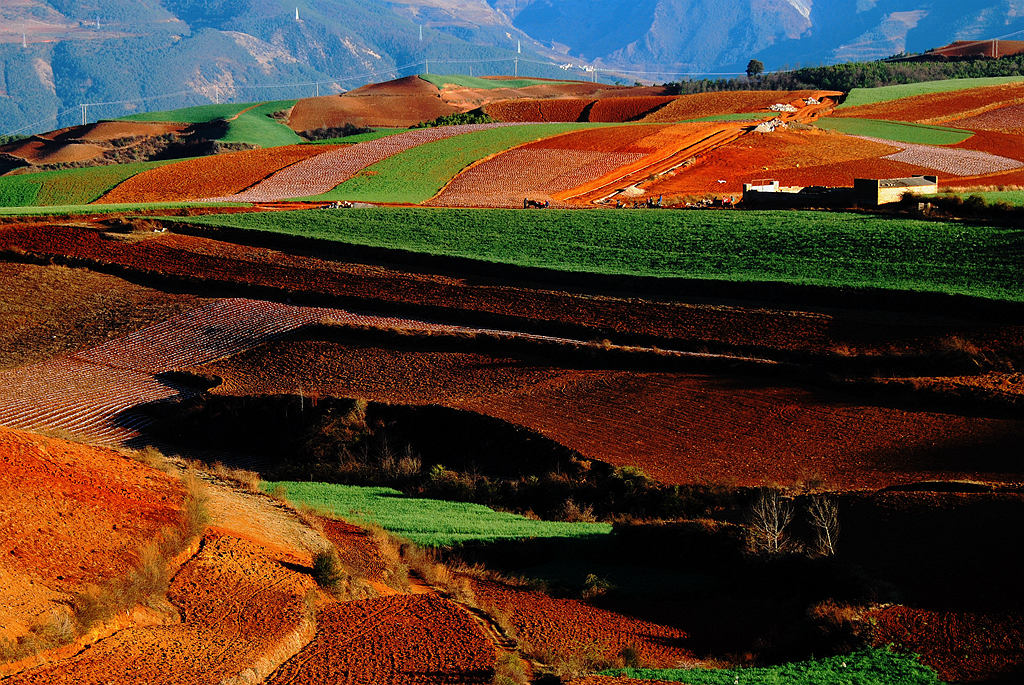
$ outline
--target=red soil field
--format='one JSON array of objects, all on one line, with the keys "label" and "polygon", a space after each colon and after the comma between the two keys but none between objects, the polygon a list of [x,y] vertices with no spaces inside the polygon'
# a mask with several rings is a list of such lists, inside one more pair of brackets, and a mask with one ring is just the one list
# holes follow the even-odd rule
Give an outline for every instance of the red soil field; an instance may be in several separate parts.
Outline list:
[{"label": "red soil field", "polygon": [[40,139],[33,138],[12,145],[3,150],[7,153],[25,160],[32,164],[39,165],[56,164],[87,161],[101,156],[106,149],[91,143],[74,143],[52,142]]},{"label": "red soil field", "polygon": [[440,206],[474,206],[521,207],[524,196],[539,200],[552,199],[568,191],[594,182],[639,162],[649,155],[663,152],[670,145],[703,128],[702,123],[682,126],[645,126],[639,125],[589,129],[556,136],[513,149],[475,166],[455,178],[431,203]]},{"label": "red soil field", "polygon": [[1020,135],[1024,128],[1024,104],[1015,104],[1001,107],[955,121],[956,127],[974,130],[998,131]]},{"label": "red soil field", "polygon": [[101,197],[96,203],[128,203],[174,201],[231,195],[242,191],[281,169],[302,160],[339,149],[340,146],[293,145],[268,149],[247,150],[191,159],[151,169],[126,180]]},{"label": "red soil field", "polygon": [[239,675],[244,669],[264,667],[265,659],[308,627],[304,595],[314,587],[308,575],[290,569],[286,564],[296,565],[297,560],[269,555],[261,547],[231,537],[211,535],[206,538],[198,555],[188,562],[174,578],[168,596],[180,616],[181,623],[125,629],[70,658],[10,677],[8,683],[101,684],[113,682],[147,684],[203,684],[221,682]]},{"label": "red soil field", "polygon": [[0,369],[36,362],[98,345],[110,339],[169,318],[202,302],[191,294],[167,293],[144,287],[123,279],[83,269],[2,262],[0,266],[0,310],[5,325],[0,328]]},{"label": "red soil field", "polygon": [[99,583],[127,572],[139,546],[155,538],[163,527],[176,524],[183,493],[177,480],[105,448],[93,447],[0,427],[0,486],[5,494],[0,500],[0,583],[0,637],[12,637],[24,631],[28,624],[59,604],[64,594],[81,591],[90,583]]},{"label": "red soil field", "polygon": [[467,612],[451,602],[435,595],[398,595],[333,604],[318,611],[316,636],[312,642],[270,676],[266,682],[272,685],[296,685],[335,682],[342,678],[346,683],[372,685],[451,684],[490,683],[495,659],[494,647]]},{"label": "red soil field", "polygon": [[324,535],[335,547],[341,562],[357,575],[375,584],[386,583],[385,579],[387,564],[381,554],[380,549],[366,529],[338,520],[324,517],[319,519]]},{"label": "red soil field", "polygon": [[294,131],[303,131],[326,127],[339,127],[347,123],[360,126],[405,127],[468,109],[452,105],[442,100],[436,87],[416,75],[384,83],[367,85],[341,95],[324,96],[299,100],[290,114],[288,124]]},{"label": "red soil field", "polygon": [[474,581],[472,587],[478,602],[492,612],[497,611],[507,616],[520,640],[537,648],[544,648],[566,659],[592,643],[597,645],[606,659],[615,659],[623,647],[632,646],[637,649],[641,661],[653,668],[677,666],[697,661],[686,646],[688,635],[679,629],[660,625],[593,606],[581,600],[554,598],[543,593],[510,587],[500,583],[489,581]]},{"label": "red soil field", "polygon": [[536,201],[553,201],[556,193],[572,189],[642,159],[643,155],[638,153],[622,153],[564,149],[560,150],[515,148],[480,164],[458,176],[440,193],[426,204],[442,207],[522,207],[524,196]]},{"label": "red soil field", "polygon": [[490,358],[469,353],[396,350],[370,344],[349,346],[340,343],[280,341],[197,369],[226,379],[215,392],[243,395],[294,392],[297,387],[332,395],[392,403],[437,404],[474,411],[526,427],[584,455],[620,466],[637,466],[656,479],[669,483],[719,483],[750,486],[821,478],[829,487],[863,489],[924,480],[970,478],[1016,481],[1020,474],[992,468],[981,474],[975,456],[980,449],[1010,470],[1008,458],[1024,435],[1024,422],[871,406],[843,394],[805,389],[766,379],[695,374],[563,369],[507,358]]},{"label": "red soil field", "polygon": [[496,101],[485,106],[485,112],[499,121],[514,122],[573,122],[581,120],[584,110],[593,100],[577,98],[554,98],[550,99],[523,99]]},{"label": "red soil field", "polygon": [[675,98],[671,96],[647,96],[645,97],[615,97],[603,98],[596,101],[590,111],[588,120],[594,122],[623,122],[639,119],[648,113],[672,102]]},{"label": "red soil field", "polygon": [[631,97],[611,97],[596,99],[571,98],[535,99],[519,99],[494,102],[487,105],[484,110],[493,117],[501,121],[520,122],[542,122],[551,121],[562,122],[585,121],[613,123],[631,121],[673,100],[672,96],[635,96]]},{"label": "red soil field", "polygon": [[858,353],[901,353],[931,351],[942,336],[956,336],[996,356],[1017,355],[1024,344],[1024,326],[944,321],[940,328],[933,322],[903,316],[899,321],[865,314],[850,315],[837,310],[827,312],[775,310],[757,307],[665,301],[655,295],[644,300],[608,296],[596,298],[548,289],[535,289],[499,283],[469,282],[460,278],[425,272],[411,273],[388,267],[302,256],[275,250],[170,233],[133,243],[106,239],[97,228],[26,223],[0,227],[0,249],[15,249],[46,258],[61,255],[91,263],[118,265],[141,277],[154,272],[212,283],[279,288],[283,291],[440,307],[450,310],[505,315],[513,311],[520,319],[584,326],[584,334],[596,339],[621,334],[649,335],[686,345],[728,342],[734,347],[754,351],[769,349],[820,352],[839,347]]},{"label": "red soil field", "polygon": [[0,423],[17,428],[60,428],[95,441],[109,443],[131,439],[150,419],[134,413],[132,408],[145,403],[192,395],[195,390],[160,376],[163,372],[198,365],[272,339],[295,328],[328,320],[350,325],[407,328],[433,332],[455,332],[461,329],[413,320],[356,315],[344,310],[291,306],[255,300],[234,299],[218,301],[84,352],[0,373]]},{"label": "red soil field", "polygon": [[891,101],[834,110],[833,116],[896,120],[938,124],[945,123],[954,127],[962,127],[959,119],[983,113],[1007,105],[1024,103],[1024,82],[1014,83],[955,91],[946,93],[937,93],[907,97]]},{"label": "red soil field", "polygon": [[670,103],[642,119],[647,122],[670,122],[716,115],[762,111],[774,103],[788,103],[811,96],[820,98],[836,93],[829,91],[732,91],[728,92],[702,93],[678,96]]},{"label": "red soil field", "polygon": [[899,650],[920,654],[922,662],[934,668],[943,682],[988,682],[1002,674],[1012,677],[1024,668],[1024,614],[1001,611],[982,612],[926,609],[895,605],[871,612],[868,617],[874,622],[872,636],[875,645],[882,646],[892,643]]},{"label": "red soil field", "polygon": [[[892,166],[891,162],[879,162],[878,157],[898,151],[896,147],[831,132],[782,130],[768,134],[750,133],[699,158],[695,164],[681,168],[644,187],[649,195],[682,196],[707,193],[741,193],[743,183],[762,178],[778,179],[783,185],[852,185],[854,177],[862,177],[868,166]],[[725,180],[724,184],[718,183],[719,178]]]}]

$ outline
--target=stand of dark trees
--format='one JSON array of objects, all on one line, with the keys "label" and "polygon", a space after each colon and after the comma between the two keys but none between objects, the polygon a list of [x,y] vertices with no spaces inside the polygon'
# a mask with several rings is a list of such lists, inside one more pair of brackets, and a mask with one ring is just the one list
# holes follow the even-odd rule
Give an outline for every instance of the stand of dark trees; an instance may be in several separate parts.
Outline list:
[{"label": "stand of dark trees", "polygon": [[995,59],[987,58],[950,59],[945,61],[897,62],[882,61],[849,63],[818,67],[806,67],[788,71],[766,73],[750,78],[684,80],[664,84],[668,94],[684,94],[721,91],[758,89],[769,90],[821,89],[847,92],[854,88],[864,88],[957,78],[971,78],[1024,75],[1024,54]]}]

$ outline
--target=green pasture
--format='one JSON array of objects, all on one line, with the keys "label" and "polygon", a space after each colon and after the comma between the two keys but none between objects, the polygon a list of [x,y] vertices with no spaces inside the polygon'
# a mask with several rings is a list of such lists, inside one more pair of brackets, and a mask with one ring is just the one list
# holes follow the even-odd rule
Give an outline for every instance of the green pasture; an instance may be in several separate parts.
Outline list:
[{"label": "green pasture", "polygon": [[382,128],[373,130],[369,132],[321,140],[309,141],[303,144],[316,145],[347,144],[356,144],[362,142],[366,142],[389,136],[395,134],[409,132],[410,129],[400,128]]},{"label": "green pasture", "polygon": [[0,177],[0,207],[14,207],[84,205],[94,201],[125,180],[141,172],[179,160],[162,160],[154,162],[142,162],[11,175]]},{"label": "green pasture", "polygon": [[838,685],[938,685],[940,681],[934,670],[918,661],[916,656],[896,653],[887,649],[867,649],[852,654],[828,657],[773,666],[725,669],[636,669],[632,668],[607,670],[600,674],[616,677],[684,683],[691,685],[822,685],[826,683]]},{"label": "green pasture", "polygon": [[141,113],[120,118],[127,121],[154,122],[196,123],[205,123],[219,119],[225,119],[235,115],[256,103],[230,103],[228,104],[210,104],[172,110]]},{"label": "green pasture", "polygon": [[476,131],[416,146],[368,167],[329,192],[307,199],[314,200],[347,200],[373,202],[420,203],[430,199],[464,168],[476,161],[518,145],[583,128],[587,124],[569,123],[544,123],[504,127]]},{"label": "green pasture", "polygon": [[482,89],[511,88],[519,88],[550,83],[552,81],[525,78],[505,79],[486,79],[464,75],[450,74],[446,75],[434,74],[419,74],[420,78],[434,85],[440,89],[449,84],[467,88]]},{"label": "green pasture", "polygon": [[[40,215],[69,216],[166,210],[198,206],[197,202],[162,202],[160,203],[134,203],[37,206],[0,207],[0,216],[27,216]],[[201,207],[233,207],[248,206],[243,203],[202,203]]]},{"label": "green pasture", "polygon": [[612,525],[601,523],[571,523],[532,520],[516,514],[499,512],[478,504],[406,497],[399,491],[384,487],[363,487],[310,482],[279,481],[263,483],[266,492],[283,489],[287,500],[292,504],[310,507],[318,513],[357,522],[377,524],[395,535],[425,546],[445,546],[474,541],[490,541],[535,538],[568,537],[573,538],[610,533]]},{"label": "green pasture", "polygon": [[173,110],[143,113],[124,117],[123,120],[147,122],[207,123],[215,120],[236,118],[228,122],[228,130],[219,140],[226,143],[249,143],[265,147],[272,147],[300,143],[304,140],[288,127],[270,117],[272,113],[295,106],[295,99],[261,103],[211,104]]},{"label": "green pasture", "polygon": [[973,135],[972,131],[955,128],[894,121],[854,118],[843,118],[829,117],[816,120],[814,124],[820,128],[832,130],[851,135],[866,136],[907,143],[933,145],[952,145],[963,141]]},{"label": "green pasture", "polygon": [[748,282],[773,282],[840,287],[862,287],[957,294],[1024,302],[1024,229],[876,216],[847,212],[783,211],[559,210],[540,211],[406,208],[374,208],[353,211],[319,210],[239,214],[188,218],[189,223],[299,236],[327,242],[362,245],[564,271]]},{"label": "green pasture", "polygon": [[263,148],[295,144],[305,141],[286,125],[270,117],[272,113],[290,108],[297,102],[295,100],[267,102],[241,114],[234,120],[228,122],[228,131],[219,142],[230,143],[234,142],[255,144]]},{"label": "green pasture", "polygon": [[845,101],[836,109],[840,109],[889,101],[920,95],[949,92],[974,88],[1010,83],[1022,80],[1023,76],[1001,76],[993,77],[950,79],[884,86],[873,88],[852,88]]},{"label": "green pasture", "polygon": [[943,192],[936,196],[939,198],[953,196],[957,196],[965,199],[970,196],[975,195],[979,196],[990,204],[1001,202],[1016,206],[1024,206],[1024,190],[984,191],[979,191],[965,190],[967,191]]}]

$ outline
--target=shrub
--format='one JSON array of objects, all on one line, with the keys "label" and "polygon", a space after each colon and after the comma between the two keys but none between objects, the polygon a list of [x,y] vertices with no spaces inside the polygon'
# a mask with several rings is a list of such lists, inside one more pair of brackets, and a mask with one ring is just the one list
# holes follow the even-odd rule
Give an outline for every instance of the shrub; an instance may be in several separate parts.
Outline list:
[{"label": "shrub", "polygon": [[503,651],[499,655],[495,663],[494,674],[492,681],[492,685],[525,685],[530,682],[526,669],[521,658],[515,653]]},{"label": "shrub", "polygon": [[342,570],[336,553],[332,550],[325,550],[316,553],[313,559],[312,575],[317,584],[321,587],[331,592],[337,591],[341,582],[347,575]]}]

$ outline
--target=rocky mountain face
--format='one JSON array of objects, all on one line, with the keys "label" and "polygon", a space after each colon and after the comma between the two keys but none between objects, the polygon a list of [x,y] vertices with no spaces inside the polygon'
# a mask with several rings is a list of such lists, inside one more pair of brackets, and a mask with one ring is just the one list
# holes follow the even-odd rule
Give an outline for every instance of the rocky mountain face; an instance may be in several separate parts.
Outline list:
[{"label": "rocky mountain face", "polygon": [[621,70],[620,80],[672,80],[682,72],[740,72],[752,56],[772,68],[883,57],[906,50],[919,51],[957,39],[1002,36],[1024,28],[1024,0],[981,0],[967,7],[951,0],[102,0],[1,0],[0,5],[0,133],[45,130],[80,122],[84,102],[88,119],[119,116],[140,110],[166,109],[216,101],[288,99],[333,92],[429,69],[434,72],[512,73],[516,56],[522,60],[521,75],[586,77],[534,62],[589,63]]}]

